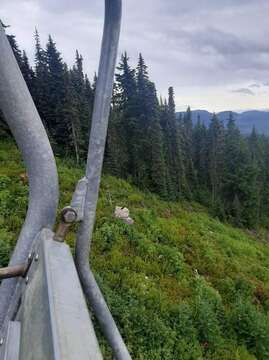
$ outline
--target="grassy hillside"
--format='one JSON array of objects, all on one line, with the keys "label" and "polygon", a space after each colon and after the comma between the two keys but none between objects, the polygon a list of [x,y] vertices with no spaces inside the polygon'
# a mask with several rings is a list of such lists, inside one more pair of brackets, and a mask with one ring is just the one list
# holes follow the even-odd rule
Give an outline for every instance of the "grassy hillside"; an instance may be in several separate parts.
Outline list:
[{"label": "grassy hillside", "polygon": [[[226,359],[233,360],[269,359],[269,248],[267,244],[257,240],[241,230],[223,224],[211,218],[204,209],[195,204],[183,203],[179,204],[160,201],[156,196],[142,193],[126,182],[112,177],[103,177],[91,258],[95,274],[131,352],[134,359],[155,360],[159,359],[172,360]],[[27,184],[24,184],[24,169],[17,150],[14,145],[2,142],[0,148],[0,255],[1,265],[5,265],[14,244],[24,216],[27,203]],[[61,206],[68,204],[76,182],[82,176],[82,170],[62,161],[58,161],[62,193]],[[115,205],[128,206],[135,221],[134,226],[128,226],[113,217]],[[105,359],[112,358],[104,344]],[[68,242],[73,245],[73,234],[68,235]]]}]

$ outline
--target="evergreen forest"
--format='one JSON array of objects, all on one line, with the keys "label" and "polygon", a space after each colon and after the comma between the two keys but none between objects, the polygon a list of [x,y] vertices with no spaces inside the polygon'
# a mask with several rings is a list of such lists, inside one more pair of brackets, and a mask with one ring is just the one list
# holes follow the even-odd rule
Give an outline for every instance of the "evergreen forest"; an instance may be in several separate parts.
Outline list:
[{"label": "evergreen forest", "polygon": [[[143,55],[139,54],[136,68],[131,67],[127,52],[121,56],[116,72],[104,164],[104,171],[109,174],[129,181],[143,190],[158,194],[162,199],[174,201],[181,200],[195,201],[204,205],[219,219],[240,227],[252,228],[269,226],[269,138],[253,129],[251,135],[241,135],[231,112],[225,124],[214,114],[208,127],[198,119],[192,119],[190,107],[184,113],[177,114],[173,86],[169,87],[166,98],[158,97],[154,82],[149,78],[149,72]],[[31,66],[25,51],[21,51],[14,36],[9,36],[10,43],[48,134],[56,155],[65,158],[73,157],[78,164],[85,162],[87,151],[95,89],[97,79],[93,68],[93,79],[89,79],[83,68],[83,57],[77,50],[74,54],[74,65],[68,68],[50,35],[45,48],[41,44],[37,29],[34,37],[35,43],[35,62]],[[0,120],[0,137],[11,136],[4,122]]]}]

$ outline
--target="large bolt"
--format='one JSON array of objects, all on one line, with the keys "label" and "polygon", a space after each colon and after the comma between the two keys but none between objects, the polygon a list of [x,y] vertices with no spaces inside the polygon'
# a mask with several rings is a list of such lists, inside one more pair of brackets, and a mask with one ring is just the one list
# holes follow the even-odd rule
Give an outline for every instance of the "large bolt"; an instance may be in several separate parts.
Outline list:
[{"label": "large bolt", "polygon": [[77,214],[75,210],[74,209],[70,207],[67,207],[62,210],[62,218],[65,223],[70,224],[75,222],[77,218]]}]

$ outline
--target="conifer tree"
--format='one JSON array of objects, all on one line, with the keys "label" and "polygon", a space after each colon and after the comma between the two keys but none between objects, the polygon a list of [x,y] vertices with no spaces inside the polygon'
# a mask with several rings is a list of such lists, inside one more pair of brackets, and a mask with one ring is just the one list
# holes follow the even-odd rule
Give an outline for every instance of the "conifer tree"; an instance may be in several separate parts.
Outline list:
[{"label": "conifer tree", "polygon": [[208,131],[205,125],[201,121],[199,116],[196,124],[193,129],[193,164],[196,171],[197,179],[197,187],[196,192],[197,200],[201,201],[206,203],[208,198],[208,186],[209,182],[208,165]]},{"label": "conifer tree", "polygon": [[20,68],[25,80],[28,87],[33,97],[33,94],[35,86],[35,75],[33,70],[29,63],[29,60],[25,51],[23,50],[21,61]]},{"label": "conifer tree", "polygon": [[153,83],[149,82],[148,85],[148,104],[149,108],[148,111],[149,123],[147,131],[148,133],[148,141],[149,145],[148,147],[150,157],[146,160],[149,164],[149,173],[150,179],[149,188],[152,188],[153,191],[159,194],[163,197],[167,197],[167,183],[165,167],[164,148],[163,134],[162,134],[160,122],[160,114],[158,101],[155,86]]},{"label": "conifer tree", "polygon": [[[197,186],[196,172],[194,166],[194,157],[193,134],[193,128],[191,111],[190,107],[188,107],[186,112],[183,117],[182,128],[183,155],[183,160],[185,171],[187,181],[189,188],[189,189],[195,190]],[[191,190],[190,190],[188,196],[191,197],[192,195]]]},{"label": "conifer tree", "polygon": [[41,46],[39,34],[36,28],[35,33],[35,80],[36,78],[35,84],[35,88],[33,93],[33,97],[41,118],[49,136],[52,134],[53,129],[51,128],[51,124],[47,121],[47,117],[49,109],[48,92],[48,69],[47,65],[46,52]]},{"label": "conifer tree", "polygon": [[93,96],[92,97],[89,80],[87,83],[84,73],[83,68],[83,57],[76,50],[75,64],[72,69],[71,76],[72,85],[74,89],[74,93],[75,99],[79,113],[79,120],[77,124],[77,129],[78,139],[81,156],[86,157],[87,152],[90,127],[91,116]]},{"label": "conifer tree", "polygon": [[[142,186],[149,189],[152,187],[161,194],[165,194],[166,192],[165,176],[162,134],[160,128],[159,106],[155,86],[149,79],[147,67],[141,53],[139,55],[138,64],[136,70],[136,83],[137,88],[135,114],[136,121],[135,138],[136,144],[134,143],[136,151],[136,173],[137,181],[142,184]],[[162,181],[160,183],[160,176],[162,177]]]},{"label": "conifer tree", "polygon": [[167,180],[168,194],[170,199],[177,199],[181,197],[186,194],[188,186],[187,185],[185,175],[185,171],[183,163],[182,135],[179,131],[179,128],[176,123],[175,105],[174,96],[174,91],[171,86],[168,90],[168,105],[166,102],[161,108],[162,113],[161,120],[162,129],[164,134],[164,153],[167,170]]},{"label": "conifer tree", "polygon": [[245,165],[244,162],[244,155],[242,152],[242,146],[241,142],[240,133],[236,126],[234,118],[232,112],[231,112],[229,116],[225,138],[224,170],[223,177],[223,200],[225,208],[228,218],[233,217],[236,224],[240,225],[241,212],[242,190],[241,178],[243,169]]},{"label": "conifer tree", "polygon": [[115,100],[117,108],[117,112],[119,113],[120,122],[118,125],[119,136],[122,140],[121,143],[123,148],[128,154],[125,158],[123,167],[126,168],[127,173],[135,177],[137,176],[136,168],[139,157],[139,153],[137,143],[137,138],[139,135],[139,126],[137,112],[137,87],[135,75],[135,70],[130,67],[127,53],[126,52],[121,56],[121,60],[117,68],[116,79],[116,89]]},{"label": "conifer tree", "polygon": [[255,127],[253,127],[251,135],[249,137],[249,147],[251,159],[251,164],[253,169],[255,173],[255,187],[252,192],[256,194],[255,201],[256,199],[256,211],[255,218],[257,223],[259,218],[261,217],[262,209],[263,197],[264,185],[266,177],[266,170],[264,160],[265,160],[264,151],[263,141],[262,137],[257,135]]},{"label": "conifer tree", "polygon": [[222,122],[221,123],[214,113],[209,127],[208,138],[208,146],[209,156],[208,154],[209,162],[209,177],[211,192],[211,203],[217,214],[223,217],[224,213],[223,205],[221,202],[221,197],[223,182],[223,176],[224,154],[225,134],[224,130],[224,126]]},{"label": "conifer tree", "polygon": [[105,152],[104,167],[107,172],[112,175],[123,178],[128,176],[127,168],[128,164],[128,151],[126,145],[125,138],[122,131],[122,125],[124,120],[122,119],[123,113],[118,112],[114,107],[110,116],[108,130],[107,140]]},{"label": "conifer tree", "polygon": [[22,58],[22,53],[18,46],[16,39],[14,35],[7,35],[8,40],[10,44],[16,59],[19,66],[21,66]]},{"label": "conifer tree", "polygon": [[64,147],[67,142],[64,132],[62,131],[63,115],[62,111],[66,95],[64,67],[60,52],[57,50],[56,45],[51,36],[49,36],[47,45],[46,46],[46,51],[45,56],[47,67],[47,99],[48,109],[46,112],[46,122],[51,136],[56,144],[59,145],[56,150],[60,153],[62,148]]}]

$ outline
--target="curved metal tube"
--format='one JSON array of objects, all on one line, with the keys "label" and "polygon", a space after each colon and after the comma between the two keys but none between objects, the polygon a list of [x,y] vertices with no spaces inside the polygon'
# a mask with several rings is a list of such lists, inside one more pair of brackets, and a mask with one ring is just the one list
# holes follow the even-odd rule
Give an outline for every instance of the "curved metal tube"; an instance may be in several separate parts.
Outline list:
[{"label": "curved metal tube", "polygon": [[[10,266],[24,263],[27,258],[34,239],[40,230],[44,227],[52,228],[54,224],[55,220],[59,194],[58,187],[58,178],[55,160],[53,154],[47,135],[28,89],[7,39],[3,28],[0,22],[0,107],[21,152],[24,160],[29,178],[29,204],[26,219],[22,229],[20,233],[18,241],[10,261]],[[1,284],[0,291],[0,328],[2,327],[4,320],[8,314],[9,307],[12,302],[12,297],[15,291],[18,279],[7,279]]]},{"label": "curved metal tube", "polygon": [[94,225],[103,162],[111,100],[120,31],[121,21],[121,0],[105,0],[105,20],[101,54],[95,98],[89,147],[86,171],[86,177],[88,181],[85,202],[83,220],[80,226],[77,239],[75,257],[77,268],[85,294],[93,309],[95,314],[106,337],[112,348],[116,359],[126,360],[131,358],[98,286],[90,269],[89,264],[89,259],[90,247]]}]

